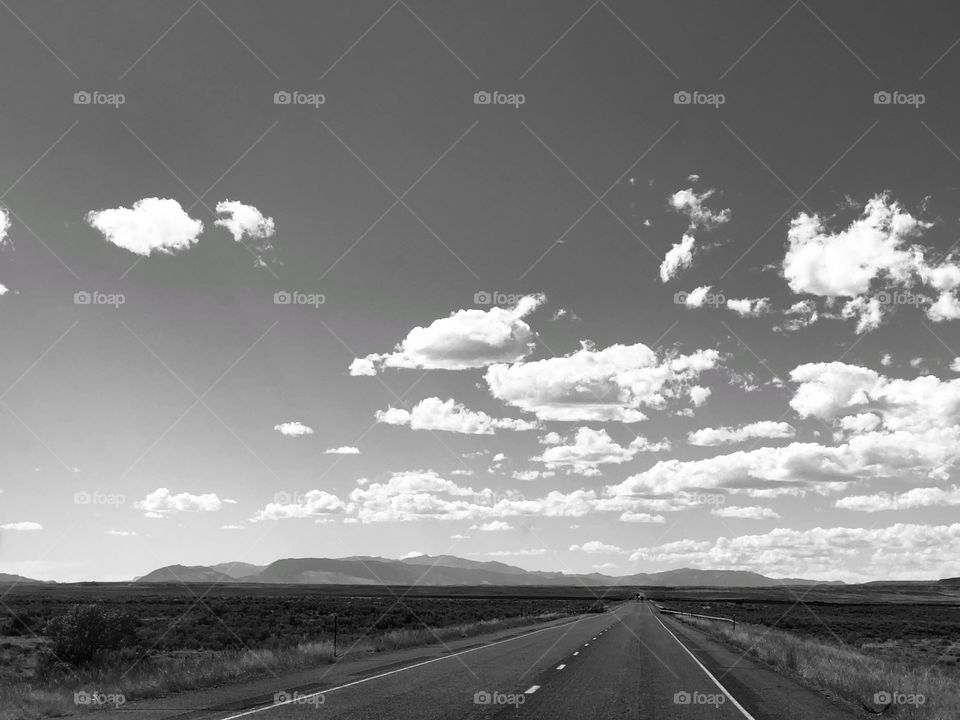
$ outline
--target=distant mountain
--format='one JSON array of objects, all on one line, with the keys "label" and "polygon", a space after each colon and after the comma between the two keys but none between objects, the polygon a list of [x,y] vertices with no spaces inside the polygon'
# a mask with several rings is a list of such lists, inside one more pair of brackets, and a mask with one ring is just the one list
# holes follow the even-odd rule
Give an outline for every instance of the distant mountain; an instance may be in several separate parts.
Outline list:
[{"label": "distant mountain", "polygon": [[41,584],[45,582],[14,574],[0,573],[0,584]]},{"label": "distant mountain", "polygon": [[138,579],[139,583],[217,582],[226,583],[306,584],[460,586],[482,585],[501,586],[568,586],[572,585],[609,586],[627,585],[687,587],[701,586],[716,587],[770,587],[787,585],[835,584],[801,579],[774,579],[749,571],[680,569],[656,573],[642,573],[617,577],[595,573],[578,575],[544,571],[530,571],[500,562],[471,560],[448,555],[435,556],[419,556],[398,560],[379,557],[357,556],[342,558],[293,558],[278,560],[266,566],[235,562],[218,564],[210,567],[174,565],[156,570]]}]

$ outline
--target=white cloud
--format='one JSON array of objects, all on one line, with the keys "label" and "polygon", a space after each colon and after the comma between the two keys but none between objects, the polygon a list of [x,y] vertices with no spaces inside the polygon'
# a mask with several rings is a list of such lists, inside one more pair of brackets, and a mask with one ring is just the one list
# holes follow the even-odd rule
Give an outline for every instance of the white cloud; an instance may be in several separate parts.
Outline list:
[{"label": "white cloud", "polygon": [[349,510],[348,506],[334,495],[317,489],[308,492],[302,497],[291,503],[268,503],[263,509],[258,511],[251,520],[255,522],[266,520],[299,519],[307,518],[324,519],[331,515],[341,514]]},{"label": "white cloud", "polygon": [[951,362],[949,367],[951,371],[956,372],[960,372],[960,357],[955,357]]},{"label": "white cloud", "polygon": [[537,556],[545,555],[548,551],[545,549],[521,549],[523,550],[509,551],[494,551],[486,553],[487,556],[494,557],[514,557]]},{"label": "white cloud", "polygon": [[948,489],[933,487],[916,488],[900,493],[891,493],[883,492],[870,495],[849,496],[840,499],[834,504],[839,508],[867,512],[875,512],[887,510],[901,510],[928,507],[951,507],[960,506],[960,487],[953,486]]},{"label": "white cloud", "polygon": [[848,319],[856,317],[857,321],[855,332],[859,334],[877,329],[882,323],[885,313],[884,306],[878,297],[858,297],[846,302],[841,309],[841,316]]},{"label": "white cloud", "polygon": [[581,545],[574,544],[569,547],[569,551],[582,552],[590,554],[613,553],[623,553],[623,549],[615,545],[609,544],[594,540],[586,542]]},{"label": "white cloud", "polygon": [[721,517],[744,519],[773,519],[780,518],[779,514],[771,508],[758,506],[723,506],[711,510],[711,514]]},{"label": "white cloud", "polygon": [[684,306],[691,308],[699,308],[708,302],[710,295],[711,285],[697,286],[695,289],[685,294],[684,301]]},{"label": "white cloud", "polygon": [[221,529],[226,530],[245,530],[244,526],[235,524],[229,524],[221,526]]},{"label": "white cloud", "polygon": [[0,297],[4,296],[9,293],[9,288],[6,286],[2,284],[0,284]]},{"label": "white cloud", "polygon": [[705,428],[689,433],[688,442],[693,445],[702,446],[712,446],[739,443],[758,438],[774,439],[791,438],[795,436],[795,430],[791,425],[785,422],[761,421],[734,428],[732,427]]},{"label": "white cloud", "polygon": [[392,407],[385,411],[377,411],[376,416],[377,422],[396,425],[408,425],[415,430],[436,430],[469,434],[493,434],[495,430],[501,429],[517,431],[532,430],[539,428],[539,423],[519,419],[501,418],[494,418],[480,411],[472,411],[451,399],[444,401],[437,397],[430,397],[421,401],[409,411]]},{"label": "white cloud", "polygon": [[540,479],[544,479],[554,477],[555,473],[551,471],[527,470],[525,471],[514,471],[512,474],[513,479],[524,481],[532,481]]},{"label": "white cloud", "polygon": [[407,559],[424,556],[424,553],[417,551],[411,551],[399,557],[402,559]]},{"label": "white cloud", "polygon": [[472,309],[459,310],[448,317],[436,320],[427,327],[414,327],[398,345],[393,353],[368,355],[354,360],[350,367],[351,375],[369,375],[384,367],[458,370],[485,367],[494,363],[513,362],[524,358],[534,350],[534,333],[523,319],[546,301],[545,295],[526,295],[512,308],[493,307],[488,310]]},{"label": "white cloud", "polygon": [[107,241],[130,252],[146,257],[154,252],[169,254],[188,249],[196,242],[203,229],[203,223],[190,217],[176,200],[155,198],[138,200],[131,208],[122,207],[89,212],[86,217],[87,223],[102,233]]},{"label": "white cloud", "polygon": [[350,455],[356,455],[360,454],[360,450],[358,448],[351,446],[341,446],[339,447],[329,448],[325,450],[325,454]]},{"label": "white cloud", "polygon": [[540,420],[637,422],[646,418],[641,408],[664,409],[670,401],[689,399],[691,387],[703,371],[713,369],[719,363],[719,353],[714,350],[698,350],[689,355],[669,354],[661,356],[644,344],[614,345],[596,351],[591,343],[584,342],[581,349],[569,355],[536,361],[492,365],[486,372],[485,379],[494,397],[524,411],[534,413]]},{"label": "white cloud", "polygon": [[298,421],[289,421],[274,426],[274,430],[288,437],[296,437],[315,434],[313,428],[309,427]]},{"label": "white cloud", "polygon": [[626,511],[620,515],[619,519],[621,522],[642,523],[651,523],[660,524],[665,523],[665,517],[661,515],[653,515],[646,513],[642,513]]},{"label": "white cloud", "polygon": [[690,230],[700,227],[709,230],[713,229],[729,221],[731,214],[730,208],[718,212],[711,210],[704,203],[717,192],[711,189],[698,194],[692,187],[687,189],[678,191],[669,197],[669,204],[675,210],[684,214],[690,219]]},{"label": "white cloud", "polygon": [[459,533],[450,535],[451,539],[457,540],[461,540],[470,539],[470,536]]},{"label": "white cloud", "polygon": [[104,533],[109,536],[124,537],[130,537],[138,535],[133,531],[127,531],[121,530],[109,529]]},{"label": "white cloud", "polygon": [[695,237],[689,234],[684,234],[680,242],[674,244],[666,254],[659,270],[661,279],[665,283],[674,278],[679,274],[681,270],[688,268],[692,262],[695,244]]},{"label": "white cloud", "polygon": [[885,367],[891,366],[893,361],[891,353],[884,353],[880,360],[880,364]]},{"label": "white cloud", "polygon": [[222,500],[214,493],[207,493],[198,495],[185,492],[173,495],[167,488],[162,487],[149,494],[142,500],[135,502],[133,506],[135,509],[142,510],[152,517],[161,516],[166,513],[187,512],[212,512],[219,511],[224,503],[232,502],[226,499]]},{"label": "white cloud", "polygon": [[0,208],[0,247],[7,241],[9,231],[11,224],[9,212],[4,208]]},{"label": "white cloud", "polygon": [[24,521],[20,522],[16,522],[0,525],[0,529],[11,531],[39,531],[43,529],[43,526],[39,523],[28,521]]},{"label": "white cloud", "polygon": [[218,215],[228,215],[228,217],[215,220],[215,226],[224,227],[230,232],[235,241],[241,241],[244,236],[259,239],[265,239],[271,237],[275,234],[275,226],[273,218],[266,217],[255,207],[237,201],[225,200],[218,203],[215,209]]},{"label": "white cloud", "polygon": [[732,299],[726,300],[727,307],[742,316],[749,316],[754,317],[766,314],[771,311],[770,300],[766,297],[761,298],[754,298]]},{"label": "white cloud", "polygon": [[669,449],[669,442],[651,443],[643,437],[638,437],[625,447],[617,444],[604,429],[595,430],[581,426],[565,444],[553,444],[553,437],[546,438],[551,442],[545,443],[547,447],[540,456],[534,457],[530,460],[544,463],[548,469],[557,469],[570,470],[580,473],[587,473],[603,464],[619,464],[631,460],[637,453],[648,451],[652,452]]},{"label": "white cloud", "polygon": [[470,530],[477,530],[486,532],[503,531],[513,529],[513,527],[507,522],[499,520],[494,520],[488,522],[472,526],[471,526]]}]

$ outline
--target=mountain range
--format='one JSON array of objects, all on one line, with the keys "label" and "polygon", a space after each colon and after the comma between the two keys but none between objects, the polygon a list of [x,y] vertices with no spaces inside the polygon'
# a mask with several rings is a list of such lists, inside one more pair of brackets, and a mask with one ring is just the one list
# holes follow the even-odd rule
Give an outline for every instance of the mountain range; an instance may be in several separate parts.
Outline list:
[{"label": "mountain range", "polygon": [[423,555],[399,560],[380,557],[357,556],[340,558],[312,558],[282,559],[265,566],[239,562],[230,562],[209,566],[192,566],[174,565],[160,568],[136,579],[137,583],[233,583],[302,584],[468,586],[482,585],[501,586],[569,585],[612,586],[622,585],[691,587],[696,586],[731,587],[766,587],[786,585],[844,584],[838,581],[825,582],[795,578],[774,579],[751,571],[683,569],[616,576],[597,573],[581,574],[527,570],[496,561],[476,561],[448,555],[434,556]]}]

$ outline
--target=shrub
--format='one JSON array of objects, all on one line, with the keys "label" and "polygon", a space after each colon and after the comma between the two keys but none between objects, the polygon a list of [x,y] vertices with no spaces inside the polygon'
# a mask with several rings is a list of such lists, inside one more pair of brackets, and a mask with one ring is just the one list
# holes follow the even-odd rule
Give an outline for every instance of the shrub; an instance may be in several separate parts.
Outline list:
[{"label": "shrub", "polygon": [[46,625],[45,632],[51,642],[50,651],[59,661],[75,666],[81,665],[90,661],[104,651],[118,650],[136,645],[136,618],[130,614],[122,611],[105,609],[96,604],[73,605],[66,613],[55,617]]}]

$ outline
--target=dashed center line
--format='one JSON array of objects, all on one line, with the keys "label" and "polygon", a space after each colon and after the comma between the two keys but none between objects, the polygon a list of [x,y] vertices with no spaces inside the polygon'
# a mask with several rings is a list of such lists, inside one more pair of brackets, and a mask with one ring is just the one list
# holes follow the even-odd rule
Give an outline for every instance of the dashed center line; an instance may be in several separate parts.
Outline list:
[{"label": "dashed center line", "polygon": [[556,670],[561,670],[565,668],[566,666],[565,664],[561,664],[557,666]]},{"label": "dashed center line", "polygon": [[576,651],[572,654],[575,656],[579,655],[579,651]]},{"label": "dashed center line", "polygon": [[589,646],[589,643],[585,643],[584,646],[585,647]]},{"label": "dashed center line", "polygon": [[532,694],[539,690],[541,686],[537,685],[533,685],[525,691],[525,694]]}]

